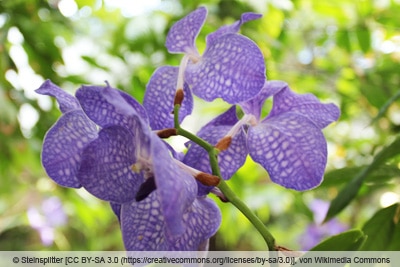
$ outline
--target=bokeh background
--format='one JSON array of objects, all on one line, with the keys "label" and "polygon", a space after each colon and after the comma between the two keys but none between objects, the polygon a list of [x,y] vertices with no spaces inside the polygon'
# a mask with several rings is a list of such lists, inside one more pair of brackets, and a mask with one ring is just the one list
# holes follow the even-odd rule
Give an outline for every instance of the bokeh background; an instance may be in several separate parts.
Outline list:
[{"label": "bokeh background", "polygon": [[[268,78],[286,81],[298,93],[314,93],[324,102],[332,102],[341,107],[341,119],[324,130],[328,142],[329,158],[325,180],[319,188],[305,192],[295,192],[271,183],[266,172],[250,160],[229,182],[234,191],[248,204],[265,223],[275,237],[279,245],[292,249],[307,249],[326,236],[350,229],[362,229],[370,233],[369,247],[378,250],[398,250],[400,245],[394,241],[400,234],[398,202],[400,198],[400,165],[399,161],[400,99],[400,0],[292,0],[233,0],[229,1],[211,0],[178,1],[174,0],[0,0],[0,250],[124,250],[119,225],[108,204],[93,197],[82,189],[76,190],[60,187],[47,177],[40,163],[41,144],[45,133],[57,119],[60,113],[54,100],[33,93],[45,79],[50,79],[71,94],[82,84],[103,84],[106,80],[113,86],[126,91],[142,102],[146,84],[155,68],[162,65],[178,65],[182,56],[168,54],[164,45],[166,34],[173,23],[200,5],[208,7],[209,16],[196,42],[201,52],[205,46],[205,36],[222,25],[234,22],[244,12],[252,11],[264,14],[262,19],[246,23],[240,31],[259,45],[265,57]],[[211,250],[266,250],[263,239],[247,220],[235,208],[216,199],[222,211],[223,221],[220,229],[211,242]],[[185,126],[195,131],[205,122],[228,107],[221,100],[211,104],[196,100],[195,114],[185,120]],[[329,223],[321,224],[330,202],[359,175],[360,182],[342,211],[334,214]],[[172,139],[172,143],[178,148],[182,148],[182,139]],[[269,100],[265,106],[265,114],[272,107]]]}]

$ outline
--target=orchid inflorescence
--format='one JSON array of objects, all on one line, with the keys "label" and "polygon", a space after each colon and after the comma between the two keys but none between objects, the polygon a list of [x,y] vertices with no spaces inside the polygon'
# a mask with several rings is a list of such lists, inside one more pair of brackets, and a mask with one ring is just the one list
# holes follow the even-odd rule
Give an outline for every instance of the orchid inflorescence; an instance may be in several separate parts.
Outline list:
[{"label": "orchid inflorescence", "polygon": [[[205,52],[200,55],[195,45],[196,38],[207,16],[206,8],[200,7],[174,24],[167,35],[166,46],[170,53],[182,53],[183,57],[179,66],[163,66],[156,69],[147,85],[143,105],[126,93],[110,86],[81,86],[73,97],[47,79],[36,92],[40,94],[54,96],[58,102],[63,114],[47,133],[44,139],[42,154],[42,163],[49,177],[62,186],[76,188],[82,187],[95,196],[110,203],[120,223],[125,249],[134,251],[147,250],[208,250],[208,239],[215,234],[221,222],[221,216],[218,205],[206,195],[213,193],[239,207],[244,205],[231,197],[231,192],[224,181],[231,178],[244,163],[248,155],[267,170],[272,181],[287,188],[301,191],[312,189],[321,183],[327,160],[327,144],[321,130],[339,117],[339,109],[333,104],[322,104],[314,95],[294,93],[284,81],[267,81],[264,57],[256,43],[238,32],[242,24],[262,17],[254,13],[244,13],[240,20],[231,25],[224,26],[207,36]],[[221,98],[233,106],[203,126],[196,135],[184,130],[179,124],[193,111],[193,95],[210,102],[217,98]],[[177,152],[162,139],[172,135],[181,135],[190,139],[185,153]],[[264,102],[270,97],[274,103],[269,114],[262,119],[261,112]],[[273,249],[268,231],[264,231],[269,249]],[[238,119],[236,108],[242,109],[244,115]],[[243,213],[252,213],[246,208],[240,208]],[[254,215],[244,214],[256,222]]]}]

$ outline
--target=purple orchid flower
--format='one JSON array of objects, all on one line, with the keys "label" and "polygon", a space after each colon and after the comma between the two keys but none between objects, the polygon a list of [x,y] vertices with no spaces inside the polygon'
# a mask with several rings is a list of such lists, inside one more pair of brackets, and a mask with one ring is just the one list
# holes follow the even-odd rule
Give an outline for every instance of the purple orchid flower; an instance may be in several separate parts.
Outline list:
[{"label": "purple orchid flower", "polygon": [[[128,95],[108,85],[104,87],[94,86],[82,86],[76,93],[75,99],[47,81],[38,91],[55,96],[60,103],[62,110],[68,110],[69,105],[79,112],[71,114],[71,119],[68,123],[69,131],[64,130],[66,124],[56,125],[59,134],[44,141],[54,144],[70,137],[66,135],[78,130],[84,124],[75,125],[75,114],[85,118],[85,122],[92,126],[91,131],[69,141],[69,147],[65,146],[66,153],[76,159],[74,177],[78,184],[98,198],[111,202],[111,207],[119,219],[126,248],[130,250],[150,250],[154,249],[173,250],[199,250],[217,230],[221,219],[219,210],[211,200],[197,196],[197,184],[191,174],[183,169],[170,154],[170,148],[151,131],[144,108]],[[52,151],[47,150],[42,153],[44,159],[51,155],[56,163],[63,159]],[[157,223],[150,223],[143,218],[150,218]],[[60,174],[51,177],[58,182]],[[57,168],[57,164],[53,164],[50,168]],[[56,92],[47,93],[51,89]],[[206,221],[207,227],[202,226]]]},{"label": "purple orchid flower", "polygon": [[[322,104],[313,94],[306,94],[300,95],[292,92],[286,83],[279,81],[268,81],[262,91],[253,99],[246,103],[241,104],[250,124],[247,134],[248,151],[252,159],[263,166],[268,172],[272,181],[285,187],[301,191],[310,189],[319,185],[322,181],[327,159],[327,143],[321,130],[328,125],[338,119],[341,111],[333,104]],[[266,118],[260,120],[260,116],[262,105],[266,99],[273,94],[273,108]]]},{"label": "purple orchid flower", "polygon": [[[268,172],[272,181],[285,187],[301,191],[310,189],[319,185],[322,181],[327,159],[327,145],[321,129],[339,118],[340,111],[334,104],[323,104],[314,96],[310,94],[301,95],[293,93],[285,82],[277,81],[268,81],[258,95],[249,101],[240,104],[245,114],[242,119],[237,120],[234,107],[202,128],[197,134],[214,145],[223,137],[232,137],[232,142],[228,149],[221,153],[221,170],[223,178],[227,179],[243,165],[245,157],[248,153],[254,161],[262,165]],[[208,159],[207,154],[194,144],[188,151],[184,160],[186,164],[205,171],[209,169],[206,163]],[[265,118],[260,118],[262,107],[266,99],[273,96],[273,107],[269,115]],[[204,192],[208,193],[211,188],[207,188]],[[242,136],[245,130],[246,136]]]},{"label": "purple orchid flower", "polygon": [[205,7],[200,7],[177,22],[172,26],[167,36],[166,47],[170,53],[184,53],[185,55],[181,62],[180,71],[184,72],[184,80],[189,86],[195,95],[208,101],[212,101],[216,98],[222,98],[227,102],[233,104],[249,100],[260,91],[263,86],[265,79],[265,65],[263,56],[259,48],[253,41],[246,37],[237,33],[241,25],[245,22],[259,18],[262,15],[251,13],[244,13],[239,21],[229,26],[225,26],[213,33],[207,36],[207,46],[202,56],[200,56],[195,45],[196,38],[207,16],[207,11]]},{"label": "purple orchid flower", "polygon": [[[117,102],[121,113],[127,118],[136,118],[136,120],[126,119],[127,125],[110,126],[103,128],[99,135],[98,142],[91,143],[85,151],[80,172],[82,180],[88,181],[91,186],[91,192],[103,199],[119,203],[120,206],[114,204],[114,210],[120,219],[124,242],[127,250],[196,250],[214,234],[219,226],[221,218],[219,210],[213,202],[203,197],[197,197],[197,185],[192,176],[180,168],[170,154],[168,148],[140,119],[132,108],[121,99],[113,91],[109,90],[101,93],[106,100],[110,100],[112,106]],[[142,178],[139,182],[135,181],[140,187],[130,195],[131,200],[125,198],[121,202],[119,190],[126,190],[118,186],[114,192],[109,190],[121,180],[121,176],[128,177],[123,173],[130,172],[133,177],[139,169]],[[104,154],[112,155],[119,162],[109,163],[104,161]],[[112,148],[111,152],[103,152],[103,147],[108,151]],[[126,185],[129,181],[123,181],[122,185]],[[203,227],[203,222],[207,222],[207,227]],[[102,139],[103,131],[107,137]],[[81,95],[78,91],[77,96],[79,100]],[[132,151],[128,151],[127,147],[131,147]],[[93,166],[92,162],[99,162]],[[97,103],[88,101],[95,105]]]}]

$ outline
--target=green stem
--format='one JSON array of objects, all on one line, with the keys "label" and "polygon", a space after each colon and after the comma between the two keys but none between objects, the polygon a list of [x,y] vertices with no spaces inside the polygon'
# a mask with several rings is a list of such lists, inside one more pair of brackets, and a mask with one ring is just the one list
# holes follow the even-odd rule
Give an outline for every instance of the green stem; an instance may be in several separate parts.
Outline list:
[{"label": "green stem", "polygon": [[203,139],[182,128],[181,128],[178,117],[180,105],[174,105],[174,122],[177,134],[185,137],[189,139],[204,148],[208,152],[209,156],[212,173],[220,178],[220,181],[217,187],[218,187],[230,203],[232,203],[238,210],[244,214],[247,218],[254,226],[257,229],[264,239],[270,251],[276,251],[275,240],[271,233],[267,229],[263,223],[250,209],[244,202],[240,200],[237,196],[230,188],[221,175],[217,158],[218,150],[212,145]]},{"label": "green stem", "polygon": [[225,180],[221,179],[219,184],[217,187],[222,191],[224,195],[229,201],[231,203],[246,216],[246,217],[253,225],[257,229],[264,239],[268,247],[269,251],[276,251],[275,240],[271,233],[267,229],[263,223],[250,209],[241,199],[237,197],[237,195],[233,192],[225,181]]}]

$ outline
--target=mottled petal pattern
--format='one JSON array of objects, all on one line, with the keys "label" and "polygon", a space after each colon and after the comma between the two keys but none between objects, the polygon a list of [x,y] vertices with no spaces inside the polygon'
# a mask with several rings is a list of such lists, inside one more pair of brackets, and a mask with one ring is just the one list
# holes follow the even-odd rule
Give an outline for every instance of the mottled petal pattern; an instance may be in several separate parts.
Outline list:
[{"label": "mottled petal pattern", "polygon": [[[225,180],[230,179],[235,172],[244,164],[247,155],[246,138],[242,129],[240,132],[234,136],[228,149],[219,153],[218,160],[222,177]],[[232,127],[238,120],[234,106],[227,111],[216,118],[202,128],[197,134],[197,135],[211,144],[216,144],[221,138],[225,136]],[[209,161],[208,153],[200,146],[192,142],[189,143],[189,148],[183,160],[184,163],[194,168],[207,173],[212,173]],[[203,185],[199,183],[198,195],[207,195],[213,187]]]},{"label": "mottled petal pattern", "polygon": [[[147,160],[151,157],[150,148],[150,130],[147,119],[147,115],[145,117],[135,109],[131,102],[127,101],[125,97],[119,93],[121,92],[110,87],[105,87],[102,91],[102,97],[106,104],[107,108],[112,110],[110,118],[111,125],[117,125],[121,126],[130,131],[133,136],[136,147],[136,152],[137,156]],[[143,107],[139,105],[143,112],[146,113]],[[130,95],[128,99],[131,99]]]},{"label": "mottled petal pattern", "polygon": [[169,236],[165,230],[166,225],[162,214],[160,201],[157,195],[157,190],[147,198],[140,202],[136,202],[126,203],[122,205],[121,214],[121,226],[125,248],[130,251],[165,251],[169,250],[184,251],[197,251],[216,232],[219,227],[221,220],[221,215],[219,209],[212,200],[204,198],[196,198],[193,203],[188,209],[183,216],[183,221],[186,226],[185,232],[178,236]]},{"label": "mottled petal pattern", "polygon": [[171,246],[173,246],[175,250],[184,251],[196,251],[203,248],[204,244],[209,238],[215,234],[219,227],[221,222],[221,215],[220,211],[218,207],[213,200],[204,197],[200,197],[195,199],[195,200],[183,217],[183,220],[186,226],[186,230],[182,236],[175,238],[170,239]]},{"label": "mottled petal pattern", "polygon": [[82,110],[77,109],[65,113],[50,129],[45,136],[42,151],[42,163],[49,177],[62,186],[78,188],[82,186],[76,176],[80,164],[82,151],[89,143],[97,137],[97,132],[96,125],[88,119]]},{"label": "mottled petal pattern", "polygon": [[82,185],[88,192],[101,199],[118,203],[122,203],[133,200],[139,188],[140,184],[144,182],[144,178],[139,174],[132,171],[131,167],[135,162],[135,146],[134,139],[130,132],[121,126],[111,126],[101,130],[97,139],[90,143],[83,152],[81,166],[78,173],[78,177]]},{"label": "mottled petal pattern", "polygon": [[311,189],[319,185],[322,181],[327,159],[327,145],[324,137],[320,129],[313,123],[305,117],[294,113],[288,112],[273,117],[254,127],[250,127],[248,131],[248,147],[250,155],[254,161],[262,165],[268,172],[272,181],[285,187],[301,191]]},{"label": "mottled petal pattern", "polygon": [[203,25],[205,20],[207,16],[207,9],[204,7],[199,7],[194,11],[190,13],[186,16],[174,24],[169,31],[166,40],[166,47],[170,53],[179,53],[198,54],[197,50],[195,46],[195,41],[200,30]]},{"label": "mottled petal pattern", "polygon": [[166,242],[165,231],[165,221],[161,209],[161,205],[159,197],[157,195],[157,191],[156,191],[140,202],[133,201],[122,204],[121,211],[121,228],[125,249],[129,251],[164,251],[171,250]]},{"label": "mottled petal pattern", "polygon": [[[141,120],[147,121],[147,115],[144,109],[134,98],[122,91],[107,86],[103,87],[97,86],[83,86],[77,90],[76,95],[83,109],[90,119],[100,126],[102,127],[106,127],[110,125],[118,125],[130,128],[132,124],[127,115],[122,112],[118,109],[120,105],[127,105],[143,119]],[[108,95],[112,95],[112,97],[118,101],[118,105],[111,103],[107,98]]]},{"label": "mottled petal pattern", "polygon": [[306,117],[314,123],[321,129],[325,127],[338,119],[340,115],[340,111],[337,106],[331,103],[329,104],[324,104],[319,101],[317,97],[311,94],[297,94],[291,91],[289,87],[287,86],[274,95],[273,102],[274,102],[273,107],[268,117],[272,117],[285,112],[294,112]]},{"label": "mottled petal pattern", "polygon": [[256,44],[248,38],[238,34],[225,34],[213,42],[213,44],[207,48],[201,59],[195,63],[188,64],[185,74],[186,80],[195,95],[208,101],[211,101],[217,98],[221,98],[229,103],[234,104],[246,101],[254,97],[262,88],[266,79],[265,74],[265,65],[263,56],[260,50]]},{"label": "mottled petal pattern", "polygon": [[230,33],[237,33],[240,29],[241,26],[245,23],[249,21],[258,19],[259,18],[263,16],[260,14],[255,13],[251,12],[246,12],[241,15],[241,19],[237,21],[231,25],[222,26],[216,31],[208,35],[207,34],[206,40],[207,46],[211,45],[216,39],[225,34]]},{"label": "mottled petal pattern", "polygon": [[197,192],[197,185],[193,177],[178,167],[169,153],[168,149],[158,137],[154,135],[151,140],[151,152],[153,156],[153,161],[154,175],[157,187],[157,191],[160,199],[161,207],[166,223],[166,227],[169,234],[174,235],[180,235],[185,230],[185,226],[182,220],[182,216],[187,209],[193,202]]},{"label": "mottled petal pattern", "polygon": [[241,108],[242,108],[245,114],[253,114],[258,121],[260,119],[261,111],[265,101],[270,97],[276,94],[282,90],[283,89],[287,87],[287,83],[280,81],[266,81],[263,87],[257,95],[253,98],[246,102],[240,103]]},{"label": "mottled petal pattern", "polygon": [[[153,74],[147,86],[143,102],[143,105],[146,110],[149,117],[150,125],[153,130],[157,130],[174,127],[174,116],[172,112],[174,108],[173,104],[176,91],[176,85],[179,67],[164,66],[157,69]],[[186,83],[184,84],[184,98],[179,111],[179,122],[182,122],[184,118],[192,112],[193,108],[193,97]]]},{"label": "mottled petal pattern", "polygon": [[48,95],[56,98],[58,103],[59,103],[60,109],[63,113],[73,110],[80,109],[80,107],[79,103],[76,98],[69,94],[64,91],[56,85],[51,82],[50,80],[46,80],[37,90],[35,90],[36,93],[44,95]]}]

